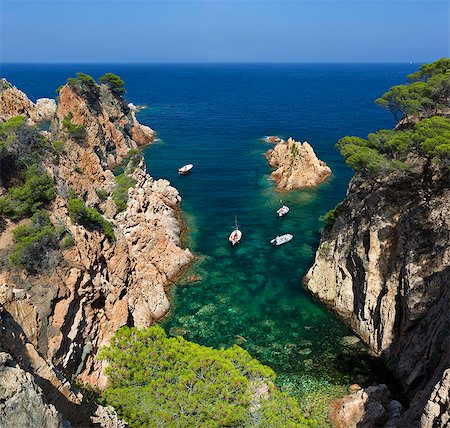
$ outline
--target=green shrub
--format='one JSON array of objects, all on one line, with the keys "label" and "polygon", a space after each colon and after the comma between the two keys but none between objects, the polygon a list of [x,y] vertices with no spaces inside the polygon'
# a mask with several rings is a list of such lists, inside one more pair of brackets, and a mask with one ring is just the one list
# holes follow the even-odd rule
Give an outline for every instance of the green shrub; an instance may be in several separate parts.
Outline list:
[{"label": "green shrub", "polygon": [[112,73],[106,73],[106,74],[99,78],[99,81],[104,84],[105,84],[110,88],[112,92],[118,95],[124,95],[126,91],[125,92],[124,85],[124,81],[118,76]]},{"label": "green shrub", "polygon": [[8,146],[16,137],[16,133],[25,123],[27,119],[23,116],[16,116],[4,122],[0,122],[0,150]]},{"label": "green shrub", "polygon": [[102,189],[97,189],[95,190],[97,195],[101,201],[105,201],[108,198],[109,194],[106,190]]},{"label": "green shrub", "polygon": [[[132,427],[226,427],[309,427],[315,426],[303,417],[296,401],[278,390],[274,384],[275,374],[269,367],[263,365],[253,358],[244,350],[237,346],[224,350],[216,350],[189,342],[180,337],[168,338],[161,327],[156,326],[141,330],[125,327],[119,330],[112,339],[110,345],[101,349],[97,358],[108,361],[109,365],[105,370],[111,383],[101,396],[102,403],[114,406],[120,416],[124,418]],[[268,396],[255,396],[255,389],[264,384],[268,386]]]},{"label": "green shrub", "polygon": [[52,144],[53,148],[55,153],[59,155],[63,153],[64,149],[64,142],[57,140],[59,141],[54,141]]},{"label": "green shrub", "polygon": [[325,222],[328,226],[332,226],[334,223],[337,217],[340,212],[340,209],[342,205],[342,203],[338,203],[335,207],[327,212],[327,213],[320,217],[320,220]]},{"label": "green shrub", "polygon": [[13,232],[14,239],[16,243],[10,258],[11,263],[18,267],[24,268],[32,272],[36,272],[46,264],[49,250],[56,247],[59,236],[55,228],[50,220],[47,212],[43,211],[38,211],[31,217],[31,221],[27,224],[17,227]]},{"label": "green shrub", "polygon": [[74,222],[81,224],[88,228],[97,229],[101,231],[110,242],[115,241],[115,237],[113,225],[108,221],[94,208],[86,206],[84,202],[81,198],[73,197],[67,201],[67,207],[69,215]]},{"label": "green shrub", "polygon": [[75,242],[75,241],[72,235],[70,234],[66,235],[61,242],[61,247],[64,249],[70,248],[70,247],[74,246]]},{"label": "green shrub", "polygon": [[22,217],[28,217],[40,209],[42,205],[54,199],[55,195],[53,180],[34,163],[22,173],[23,183],[22,185],[9,188],[6,196],[0,197],[0,213],[7,215],[14,219]]},{"label": "green shrub", "polygon": [[136,180],[130,176],[124,173],[115,177],[116,184],[112,192],[112,198],[115,203],[118,210],[120,212],[125,210],[127,206],[128,196],[128,189],[132,187],[136,184]]},{"label": "green shrub", "polygon": [[87,133],[84,125],[82,125],[78,126],[72,123],[73,115],[71,112],[63,119],[62,125],[63,123],[63,129],[69,133],[76,141],[81,143],[82,142],[86,139],[87,135]]},{"label": "green shrub", "polygon": [[84,174],[84,170],[80,167],[76,166],[78,167],[75,167],[74,171],[78,173],[79,175],[83,175]]}]

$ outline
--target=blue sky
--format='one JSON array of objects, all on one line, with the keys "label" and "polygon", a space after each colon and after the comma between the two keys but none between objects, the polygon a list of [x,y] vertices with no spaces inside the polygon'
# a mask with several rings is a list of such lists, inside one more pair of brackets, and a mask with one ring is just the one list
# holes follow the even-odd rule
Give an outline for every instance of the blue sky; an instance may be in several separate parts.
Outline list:
[{"label": "blue sky", "polygon": [[132,1],[42,1],[0,0],[0,62],[144,62],[353,62],[427,62],[449,54],[450,24],[450,6],[448,1],[391,0],[315,1],[203,0],[159,1],[150,0]]}]

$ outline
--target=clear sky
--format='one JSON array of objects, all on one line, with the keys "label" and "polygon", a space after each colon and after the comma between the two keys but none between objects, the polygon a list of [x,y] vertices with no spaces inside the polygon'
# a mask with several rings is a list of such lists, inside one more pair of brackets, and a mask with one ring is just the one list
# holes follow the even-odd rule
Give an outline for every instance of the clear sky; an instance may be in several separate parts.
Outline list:
[{"label": "clear sky", "polygon": [[450,2],[427,0],[355,0],[305,1],[233,0],[127,1],[96,0],[86,1],[42,1],[0,0],[0,61],[6,62],[210,62],[427,62],[449,54],[450,34]]}]

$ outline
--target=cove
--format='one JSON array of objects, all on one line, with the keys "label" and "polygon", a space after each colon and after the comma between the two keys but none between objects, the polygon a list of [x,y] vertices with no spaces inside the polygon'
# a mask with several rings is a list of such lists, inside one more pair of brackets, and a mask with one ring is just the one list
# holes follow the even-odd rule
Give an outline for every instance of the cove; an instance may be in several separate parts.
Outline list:
[{"label": "cove", "polygon": [[[189,229],[188,245],[199,257],[187,275],[197,275],[199,280],[189,285],[184,277],[172,289],[172,312],[162,323],[167,331],[198,343],[219,348],[238,344],[277,372],[280,385],[296,395],[338,389],[354,381],[364,385],[388,381],[382,368],[367,356],[361,344],[351,345],[346,337],[353,335],[333,314],[312,300],[302,287],[301,280],[311,265],[319,240],[322,224],[318,218],[343,199],[352,173],[344,164],[334,145],[339,138],[348,134],[363,136],[378,128],[394,126],[387,113],[373,104],[373,100],[393,85],[403,83],[404,76],[415,69],[414,65],[391,64],[223,65],[85,65],[4,65],[2,74],[32,97],[55,97],[54,89],[80,70],[96,78],[109,71],[119,74],[126,82],[128,101],[149,106],[138,114],[139,122],[152,126],[158,133],[159,140],[144,151],[149,173],[156,178],[166,178],[179,190],[183,200],[182,207]],[[270,170],[262,154],[272,146],[263,142],[263,136],[272,134],[309,141],[319,157],[331,167],[333,175],[329,181],[315,189],[279,194],[268,179]],[[242,244],[232,249],[227,240],[236,214],[243,233]],[[281,233],[293,233],[294,239],[285,246],[274,248],[268,243],[271,238]],[[281,200],[292,208],[288,216],[279,220],[275,214]],[[195,165],[191,175],[179,177],[177,168],[188,163]]]},{"label": "cove", "polygon": [[[155,87],[165,86],[161,102],[149,96],[150,108],[141,112],[139,119],[156,127],[160,140],[146,150],[146,160],[152,176],[168,178],[180,191],[189,230],[189,246],[199,257],[186,276],[172,290],[172,313],[162,323],[168,332],[205,345],[223,348],[238,344],[277,372],[280,385],[298,397],[306,409],[324,396],[343,393],[345,384],[369,385],[373,382],[391,383],[391,379],[381,363],[367,356],[361,343],[354,343],[351,331],[330,312],[312,300],[302,287],[301,280],[312,263],[323,225],[319,218],[343,199],[351,174],[334,147],[337,140],[347,134],[364,136],[373,129],[393,126],[391,118],[373,104],[373,100],[393,84],[402,82],[406,66],[392,65],[276,65],[172,67]],[[270,170],[262,154],[271,147],[261,137],[271,134],[310,141],[320,159],[324,159],[333,170],[332,179],[315,189],[278,193],[268,178]],[[232,229],[234,215],[238,216],[243,238],[238,247],[230,247],[227,238]],[[281,233],[293,233],[294,239],[286,245],[274,249],[268,242],[271,238]],[[196,165],[190,175],[178,177],[177,168],[187,163]],[[282,201],[291,208],[290,214],[280,220],[275,215]],[[193,274],[198,280],[191,283],[186,278]]]}]

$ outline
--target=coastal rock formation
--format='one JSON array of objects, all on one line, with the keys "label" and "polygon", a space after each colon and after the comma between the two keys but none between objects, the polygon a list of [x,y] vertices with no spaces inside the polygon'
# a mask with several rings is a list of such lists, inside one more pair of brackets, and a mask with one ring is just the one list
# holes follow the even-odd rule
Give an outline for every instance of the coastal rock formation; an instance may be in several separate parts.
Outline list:
[{"label": "coastal rock formation", "polygon": [[24,371],[14,362],[9,354],[0,351],[0,426],[4,428],[29,427],[56,428],[70,427],[71,425],[66,420],[63,424],[63,419],[54,406],[47,403],[42,391],[35,383],[32,375]]},{"label": "coastal rock formation", "polygon": [[277,181],[277,190],[289,190],[299,188],[305,188],[314,187],[325,181],[331,174],[331,170],[324,161],[319,160],[310,144],[306,142],[302,143],[295,141],[292,137],[287,140],[278,141],[274,148],[269,150],[266,154],[269,164],[276,170],[271,173],[271,177]]},{"label": "coastal rock formation", "polygon": [[56,111],[56,104],[55,100],[46,98],[38,99],[35,105],[25,94],[6,80],[2,78],[0,81],[0,118],[7,119],[20,115],[28,117],[32,123],[38,123],[46,121],[51,121]]},{"label": "coastal rock formation", "polygon": [[330,415],[330,419],[336,428],[370,428],[375,427],[394,428],[398,426],[399,419],[403,411],[401,403],[395,400],[389,400],[390,393],[386,385],[383,384],[362,389],[338,401],[333,405],[334,409]]},{"label": "coastal rock formation", "polygon": [[[3,307],[3,347],[26,370],[33,374],[48,400],[75,426],[90,426],[97,417],[96,426],[120,427],[118,420],[108,419],[110,412],[98,406],[88,411],[81,410],[86,403],[81,394],[74,391],[66,380],[75,377],[80,381],[101,387],[106,385],[102,362],[94,360],[98,349],[108,342],[117,329],[124,325],[148,326],[168,313],[169,305],[165,289],[194,256],[181,243],[180,196],[167,180],[155,180],[147,174],[145,163],[134,151],[126,171],[129,182],[126,205],[120,211],[112,197],[117,182],[111,169],[129,158],[129,151],[153,141],[154,133],[150,128],[140,124],[123,99],[104,85],[88,89],[67,84],[59,92],[58,105],[52,117],[50,130],[40,147],[43,164],[55,187],[56,197],[45,207],[52,223],[65,231],[71,243],[49,253],[46,259],[47,269],[33,272],[13,268],[4,262],[0,271],[0,303]],[[21,114],[35,122],[37,106],[42,118],[52,110],[51,103],[42,101],[34,106],[23,93],[8,83],[0,96],[0,110],[3,120]],[[98,227],[91,228],[76,222],[69,216],[67,204],[71,194],[81,199],[86,206],[93,207],[113,228],[115,239],[110,241]],[[0,227],[0,255],[5,261],[14,242],[13,231],[18,225],[15,219],[3,218]],[[10,158],[27,151],[26,142],[16,142],[10,149]],[[77,419],[83,411],[91,418],[88,422]]]},{"label": "coastal rock formation", "polygon": [[[324,229],[314,263],[305,278],[306,287],[319,299],[331,307],[346,320],[371,349],[383,357],[401,384],[411,405],[400,419],[399,426],[412,428],[420,425],[421,418],[428,421],[442,420],[448,409],[448,389],[444,392],[442,385],[448,384],[448,371],[444,377],[444,371],[448,368],[450,351],[449,340],[450,228],[450,170],[445,160],[431,161],[418,157],[409,159],[411,167],[408,171],[398,170],[384,176],[370,179],[356,175],[350,183],[346,200],[335,209],[335,221]],[[442,426],[431,423],[427,422],[429,426]]]}]

